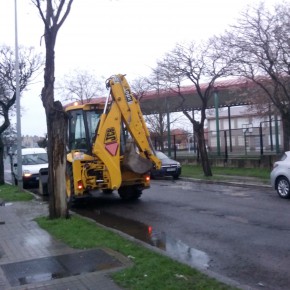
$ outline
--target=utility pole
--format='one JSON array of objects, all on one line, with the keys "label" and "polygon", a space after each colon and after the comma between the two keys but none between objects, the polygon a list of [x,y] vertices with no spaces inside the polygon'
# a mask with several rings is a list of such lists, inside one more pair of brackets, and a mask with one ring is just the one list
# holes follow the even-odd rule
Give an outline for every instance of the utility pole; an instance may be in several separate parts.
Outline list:
[{"label": "utility pole", "polygon": [[23,189],[22,170],[22,147],[21,128],[20,105],[20,97],[19,76],[19,67],[18,46],[18,34],[17,13],[17,0],[15,0],[15,61],[16,83],[16,101],[17,129],[17,163],[18,187],[21,191]]},{"label": "utility pole", "polygon": [[166,107],[167,123],[167,131],[168,147],[168,154],[170,158],[171,156],[171,138],[170,125],[170,121],[169,106],[167,98],[167,95],[165,99],[166,101]]}]

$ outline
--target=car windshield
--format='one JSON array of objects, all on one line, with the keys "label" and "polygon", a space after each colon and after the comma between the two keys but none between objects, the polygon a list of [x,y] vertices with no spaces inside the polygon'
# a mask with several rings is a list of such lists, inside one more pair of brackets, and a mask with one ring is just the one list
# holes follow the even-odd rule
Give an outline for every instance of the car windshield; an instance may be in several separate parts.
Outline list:
[{"label": "car windshield", "polygon": [[287,154],[285,152],[280,159],[280,161],[283,161],[287,159]]},{"label": "car windshield", "polygon": [[163,159],[168,159],[168,157],[162,152],[158,151],[157,150],[156,155],[158,158],[158,159],[162,160]]},{"label": "car windshield", "polygon": [[22,158],[22,164],[25,165],[29,165],[44,164],[48,163],[48,160],[47,153],[38,153],[36,154],[31,154],[23,155]]}]

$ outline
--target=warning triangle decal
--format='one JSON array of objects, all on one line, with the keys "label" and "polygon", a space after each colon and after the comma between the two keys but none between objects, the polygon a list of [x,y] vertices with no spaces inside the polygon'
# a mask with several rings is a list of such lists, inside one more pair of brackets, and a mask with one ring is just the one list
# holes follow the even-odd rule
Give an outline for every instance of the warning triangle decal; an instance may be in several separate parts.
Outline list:
[{"label": "warning triangle decal", "polygon": [[118,143],[116,142],[112,143],[105,144],[106,151],[107,150],[112,156],[115,156],[117,152],[118,148]]}]

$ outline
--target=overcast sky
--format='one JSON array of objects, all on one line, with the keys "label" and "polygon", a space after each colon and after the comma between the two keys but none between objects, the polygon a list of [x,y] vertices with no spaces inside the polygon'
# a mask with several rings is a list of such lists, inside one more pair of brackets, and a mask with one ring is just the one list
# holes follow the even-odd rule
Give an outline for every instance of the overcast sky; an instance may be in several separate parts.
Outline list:
[{"label": "overcast sky", "polygon": [[[173,48],[175,44],[188,41],[206,39],[215,34],[222,33],[238,16],[243,9],[249,4],[259,3],[259,0],[130,0],[74,0],[71,12],[58,34],[56,48],[56,80],[64,75],[77,68],[93,71],[98,76],[107,78],[112,75],[120,73],[126,74],[129,81],[141,76],[148,76],[155,65],[157,60]],[[22,135],[34,135],[43,136],[46,132],[45,113],[39,96],[43,85],[43,74],[23,94],[21,100],[23,110],[21,122]],[[40,52],[44,52],[44,43],[41,37],[44,29],[37,10],[30,0],[17,0],[18,16],[18,45],[33,46]],[[14,0],[0,0],[0,43],[15,47]],[[267,3],[281,2],[283,0],[266,0]]]}]

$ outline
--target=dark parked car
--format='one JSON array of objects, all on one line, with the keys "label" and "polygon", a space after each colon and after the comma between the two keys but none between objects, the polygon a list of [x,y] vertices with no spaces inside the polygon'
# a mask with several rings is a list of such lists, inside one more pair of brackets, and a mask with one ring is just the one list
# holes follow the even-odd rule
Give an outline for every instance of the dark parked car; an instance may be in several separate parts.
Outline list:
[{"label": "dark parked car", "polygon": [[272,187],[277,190],[278,195],[282,198],[290,198],[290,151],[286,151],[282,156],[280,160],[274,163],[273,170],[271,171],[270,178]]},{"label": "dark parked car", "polygon": [[181,164],[178,162],[170,158],[162,152],[160,151],[155,151],[156,153],[156,155],[160,160],[162,164],[162,167],[158,170],[155,169],[151,170],[151,178],[168,176],[172,176],[174,179],[178,179],[181,173]]}]

